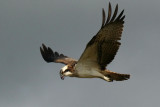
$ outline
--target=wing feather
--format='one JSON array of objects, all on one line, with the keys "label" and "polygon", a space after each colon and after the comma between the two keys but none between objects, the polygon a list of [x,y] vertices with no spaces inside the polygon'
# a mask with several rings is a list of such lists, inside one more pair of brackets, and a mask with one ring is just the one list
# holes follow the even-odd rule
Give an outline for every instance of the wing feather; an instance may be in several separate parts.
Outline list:
[{"label": "wing feather", "polygon": [[57,52],[53,52],[53,50],[49,47],[47,48],[43,43],[41,48],[40,46],[40,51],[42,56],[45,61],[49,63],[49,62],[62,63],[67,65],[71,63],[75,63],[78,62],[74,59],[69,57],[62,54],[60,54]]},{"label": "wing feather", "polygon": [[108,17],[106,23],[107,24],[108,24],[111,16],[112,10],[110,2],[109,1],[109,6],[108,13]]},{"label": "wing feather", "polygon": [[104,9],[102,9],[102,23],[101,28],[104,26],[105,22],[106,19],[104,18],[106,18]]},{"label": "wing feather", "polygon": [[119,41],[121,38],[121,36],[123,29],[124,20],[125,16],[123,16],[124,9],[120,14],[119,14],[117,18],[116,18],[118,11],[118,4],[117,4],[113,15],[111,19],[111,17],[112,7],[111,9],[111,4],[109,3],[108,15],[106,23],[105,22],[105,13],[106,12],[102,11],[102,24],[101,28],[97,34],[90,40],[86,47],[86,48],[80,58],[78,62],[79,63],[84,63],[82,64],[89,63],[86,61],[92,61],[96,63],[100,68],[102,70],[104,70],[107,65],[108,64],[113,60],[121,44]]}]

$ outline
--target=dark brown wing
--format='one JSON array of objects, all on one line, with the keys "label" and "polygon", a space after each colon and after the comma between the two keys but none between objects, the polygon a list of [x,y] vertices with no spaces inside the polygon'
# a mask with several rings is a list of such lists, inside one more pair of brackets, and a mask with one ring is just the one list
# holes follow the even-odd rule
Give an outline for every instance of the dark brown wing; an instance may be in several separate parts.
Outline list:
[{"label": "dark brown wing", "polygon": [[105,12],[106,11],[102,10],[102,24],[101,28],[97,34],[93,37],[87,45],[85,50],[79,60],[78,63],[84,63],[82,64],[89,62],[93,62],[95,63],[94,66],[97,62],[97,66],[99,66],[101,70],[104,70],[107,65],[108,64],[113,60],[119,48],[120,44],[119,40],[121,39],[121,36],[123,28],[124,21],[122,20],[126,17],[123,15],[124,9],[117,17],[118,9],[118,4],[117,4],[114,12],[112,17],[111,18],[112,10],[110,2],[109,4],[108,17],[106,21]]},{"label": "dark brown wing", "polygon": [[49,47],[47,48],[43,43],[42,45],[42,49],[40,46],[40,51],[42,56],[45,61],[49,63],[49,62],[62,63],[68,65],[68,64],[77,62],[75,59],[68,57],[62,54],[60,54],[57,52],[53,52],[51,48]]}]

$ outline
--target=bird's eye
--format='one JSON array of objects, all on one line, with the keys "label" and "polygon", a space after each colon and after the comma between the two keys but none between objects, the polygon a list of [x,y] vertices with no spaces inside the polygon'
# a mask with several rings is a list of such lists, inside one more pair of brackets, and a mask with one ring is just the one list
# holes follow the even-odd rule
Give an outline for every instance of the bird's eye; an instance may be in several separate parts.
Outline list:
[{"label": "bird's eye", "polygon": [[63,72],[68,72],[69,70],[68,69]]}]

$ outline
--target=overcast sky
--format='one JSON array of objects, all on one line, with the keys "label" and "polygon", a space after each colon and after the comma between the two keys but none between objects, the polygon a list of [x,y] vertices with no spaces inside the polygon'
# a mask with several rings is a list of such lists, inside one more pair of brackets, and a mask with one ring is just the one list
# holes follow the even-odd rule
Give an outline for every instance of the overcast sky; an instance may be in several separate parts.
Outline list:
[{"label": "overcast sky", "polygon": [[112,0],[111,4],[114,9],[116,4],[119,3],[119,12],[124,9],[124,14],[126,15],[123,34],[122,35],[121,46],[113,62],[107,68],[115,72],[131,74],[131,79],[121,82],[114,82],[110,83],[99,79],[92,79],[66,78],[64,81],[59,78],[59,69],[64,66],[61,64],[52,63],[48,64],[42,58],[39,49],[42,43],[50,46],[53,50],[71,57],[78,59],[83,51],[87,43],[98,31],[101,25],[102,15],[102,8],[108,11],[108,0],[0,0],[0,107],[158,107],[160,99],[160,73],[159,69],[160,65],[160,6],[160,0]]}]

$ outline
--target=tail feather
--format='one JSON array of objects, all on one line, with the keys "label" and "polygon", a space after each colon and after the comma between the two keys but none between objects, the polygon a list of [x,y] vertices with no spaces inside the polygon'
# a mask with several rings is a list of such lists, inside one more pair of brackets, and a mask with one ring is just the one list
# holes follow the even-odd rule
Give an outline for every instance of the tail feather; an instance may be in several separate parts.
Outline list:
[{"label": "tail feather", "polygon": [[129,74],[122,74],[110,71],[111,70],[105,70],[106,72],[106,76],[112,79],[112,80],[119,81],[127,80],[131,77],[130,76]]}]

